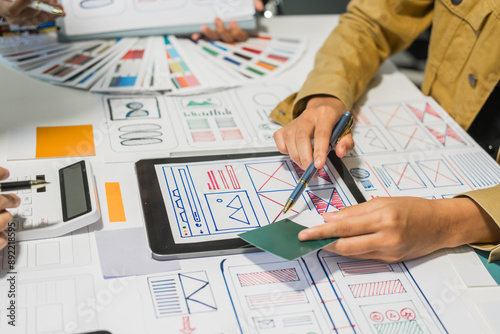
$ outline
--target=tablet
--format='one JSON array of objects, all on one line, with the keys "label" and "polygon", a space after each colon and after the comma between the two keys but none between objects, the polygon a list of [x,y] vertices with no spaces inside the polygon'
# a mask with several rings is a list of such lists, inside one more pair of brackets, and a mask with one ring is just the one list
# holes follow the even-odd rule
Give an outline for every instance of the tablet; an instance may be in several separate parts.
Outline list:
[{"label": "tablet", "polygon": [[[165,260],[259,251],[239,238],[238,234],[273,223],[281,214],[284,205],[304,171],[286,156],[275,152],[255,153],[140,160],[136,164],[136,168],[149,246],[155,259]],[[332,163],[328,161],[324,168],[318,172],[317,177],[311,182],[301,198],[290,211],[315,210],[320,214],[337,210],[356,203],[363,198],[351,178],[350,183],[355,195],[351,191]],[[337,161],[341,174],[348,175],[339,159],[333,158]]]}]

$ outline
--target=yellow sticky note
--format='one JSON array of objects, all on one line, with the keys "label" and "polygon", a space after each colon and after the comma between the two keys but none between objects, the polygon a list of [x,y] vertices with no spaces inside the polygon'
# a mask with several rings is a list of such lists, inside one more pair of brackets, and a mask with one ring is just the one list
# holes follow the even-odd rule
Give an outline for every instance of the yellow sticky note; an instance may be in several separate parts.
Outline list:
[{"label": "yellow sticky note", "polygon": [[58,157],[81,156],[95,155],[95,148],[93,134],[93,129],[92,125],[81,125],[79,126],[40,127],[38,127],[36,131],[36,158],[49,158]]},{"label": "yellow sticky note", "polygon": [[108,213],[110,222],[122,222],[126,221],[124,207],[121,193],[120,184],[117,182],[106,182],[105,187],[107,202]]}]

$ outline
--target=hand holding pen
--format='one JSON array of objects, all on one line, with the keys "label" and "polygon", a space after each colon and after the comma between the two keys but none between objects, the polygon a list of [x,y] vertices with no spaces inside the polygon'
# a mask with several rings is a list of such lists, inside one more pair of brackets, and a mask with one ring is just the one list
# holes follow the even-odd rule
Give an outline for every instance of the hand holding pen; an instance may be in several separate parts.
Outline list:
[{"label": "hand holding pen", "polygon": [[38,25],[42,23],[52,21],[61,16],[64,16],[64,12],[62,6],[58,4],[56,0],[35,1],[29,0],[0,0],[0,16],[6,19],[8,23],[24,26]]},{"label": "hand holding pen", "polygon": [[[299,180],[297,185],[290,196],[285,205],[283,211],[285,213],[295,204],[302,194],[305,189],[316,174],[318,170],[315,166],[314,160],[310,164],[304,173]],[[342,116],[335,126],[332,132],[329,142],[330,143],[328,152],[335,148],[342,138],[344,136],[349,132],[353,123],[353,118],[352,114],[347,110]]]},{"label": "hand holding pen", "polygon": [[[9,223],[12,222],[13,216],[5,209],[10,208],[14,208],[20,205],[21,200],[17,195],[13,194],[0,194],[0,250],[6,246],[8,241],[6,232],[4,231],[8,226]],[[9,170],[0,167],[0,180],[3,180],[9,177]]]}]

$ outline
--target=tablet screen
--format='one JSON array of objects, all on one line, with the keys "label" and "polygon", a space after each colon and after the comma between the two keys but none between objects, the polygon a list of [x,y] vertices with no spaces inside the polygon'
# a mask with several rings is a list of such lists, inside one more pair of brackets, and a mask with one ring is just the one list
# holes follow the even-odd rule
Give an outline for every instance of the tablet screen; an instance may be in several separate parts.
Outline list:
[{"label": "tablet screen", "polygon": [[[302,169],[287,157],[279,156],[180,163],[154,165],[173,239],[176,244],[205,242],[238,238],[238,234],[272,223],[281,215],[285,203],[303,173]],[[299,200],[290,211],[298,213],[304,210],[315,210],[320,214],[337,210],[357,203],[333,166],[328,162],[323,169],[319,171],[316,178],[309,183],[308,187]]]}]

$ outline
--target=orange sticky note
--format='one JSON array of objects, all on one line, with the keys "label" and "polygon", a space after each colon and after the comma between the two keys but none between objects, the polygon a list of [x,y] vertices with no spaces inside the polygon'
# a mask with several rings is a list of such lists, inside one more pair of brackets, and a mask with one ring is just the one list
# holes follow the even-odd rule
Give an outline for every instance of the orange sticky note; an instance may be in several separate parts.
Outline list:
[{"label": "orange sticky note", "polygon": [[121,193],[120,184],[117,182],[106,182],[105,187],[107,202],[108,213],[110,222],[122,222],[126,221],[124,207]]},{"label": "orange sticky note", "polygon": [[36,158],[48,158],[59,157],[95,155],[95,148],[93,134],[93,129],[92,125],[81,125],[79,126],[40,127],[36,128]]}]

